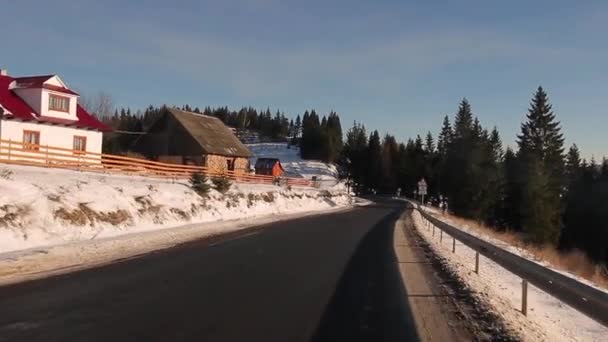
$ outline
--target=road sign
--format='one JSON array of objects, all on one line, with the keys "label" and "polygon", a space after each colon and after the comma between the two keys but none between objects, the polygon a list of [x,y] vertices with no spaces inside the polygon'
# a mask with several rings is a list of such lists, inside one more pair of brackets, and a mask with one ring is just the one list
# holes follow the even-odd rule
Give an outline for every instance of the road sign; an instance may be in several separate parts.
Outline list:
[{"label": "road sign", "polygon": [[427,193],[427,184],[425,180],[423,179],[421,179],[418,183],[418,194],[421,195],[426,195]]},{"label": "road sign", "polygon": [[418,195],[422,196],[421,197],[421,202],[424,206],[425,201],[424,200],[425,196],[427,193],[427,184],[423,177],[418,183]]}]

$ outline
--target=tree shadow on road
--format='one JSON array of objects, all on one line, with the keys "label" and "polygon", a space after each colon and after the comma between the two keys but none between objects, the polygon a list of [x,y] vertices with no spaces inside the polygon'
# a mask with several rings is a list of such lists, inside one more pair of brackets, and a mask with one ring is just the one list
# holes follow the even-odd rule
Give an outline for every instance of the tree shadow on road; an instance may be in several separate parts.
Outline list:
[{"label": "tree shadow on road", "polygon": [[380,222],[365,235],[354,254],[351,258],[325,311],[312,341],[318,342],[324,341],[419,341],[411,309],[408,306],[407,294],[401,278],[396,257],[393,246],[393,231],[395,223],[402,211],[398,210]]}]

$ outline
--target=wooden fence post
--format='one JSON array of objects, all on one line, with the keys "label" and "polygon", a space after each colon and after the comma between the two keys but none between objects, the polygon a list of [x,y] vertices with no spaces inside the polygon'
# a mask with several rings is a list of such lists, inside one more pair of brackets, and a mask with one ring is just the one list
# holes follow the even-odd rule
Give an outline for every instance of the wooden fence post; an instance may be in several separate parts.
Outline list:
[{"label": "wooden fence post", "polygon": [[455,253],[455,245],[456,247],[455,241],[456,241],[454,237],[453,236],[453,241],[452,252]]},{"label": "wooden fence post", "polygon": [[479,253],[480,252],[476,251],[475,260],[475,273],[478,274],[479,274]]},{"label": "wooden fence post", "polygon": [[440,230],[440,244],[442,241],[443,230]]},{"label": "wooden fence post", "polygon": [[9,139],[8,148],[8,159],[10,162],[11,157],[12,143],[12,139]]},{"label": "wooden fence post", "polygon": [[524,316],[527,316],[527,293],[528,283],[526,279],[522,279],[522,307],[521,309]]},{"label": "wooden fence post", "polygon": [[435,234],[435,227],[433,224],[432,229],[432,235],[434,238]]}]

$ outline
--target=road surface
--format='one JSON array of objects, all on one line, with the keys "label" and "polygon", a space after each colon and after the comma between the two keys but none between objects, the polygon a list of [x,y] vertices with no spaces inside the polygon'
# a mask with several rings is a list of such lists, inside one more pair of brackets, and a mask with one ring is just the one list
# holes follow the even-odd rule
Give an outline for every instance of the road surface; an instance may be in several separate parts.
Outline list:
[{"label": "road surface", "polygon": [[199,240],[165,250],[101,267],[0,288],[0,341],[175,341],[179,340],[222,341],[406,341],[419,339],[393,248],[394,224],[404,209],[404,203],[385,201],[377,204],[344,212],[310,217],[270,224],[226,241]]}]

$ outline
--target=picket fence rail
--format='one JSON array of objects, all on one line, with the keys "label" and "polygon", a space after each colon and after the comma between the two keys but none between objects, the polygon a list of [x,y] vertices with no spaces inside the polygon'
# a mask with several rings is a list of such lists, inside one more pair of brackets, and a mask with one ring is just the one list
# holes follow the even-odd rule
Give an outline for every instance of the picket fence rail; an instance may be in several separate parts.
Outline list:
[{"label": "picket fence rail", "polygon": [[148,177],[174,179],[181,179],[188,178],[194,173],[201,173],[210,178],[219,177],[226,177],[236,182],[243,183],[268,184],[281,184],[291,186],[299,186],[310,187],[315,186],[315,181],[301,178],[275,177],[267,175],[261,175],[238,171],[220,170],[199,166],[173,164],[117,155],[81,151],[52,146],[26,143],[19,141],[0,139],[0,163],[34,166],[82,171],[109,173],[128,175],[138,175]]}]

